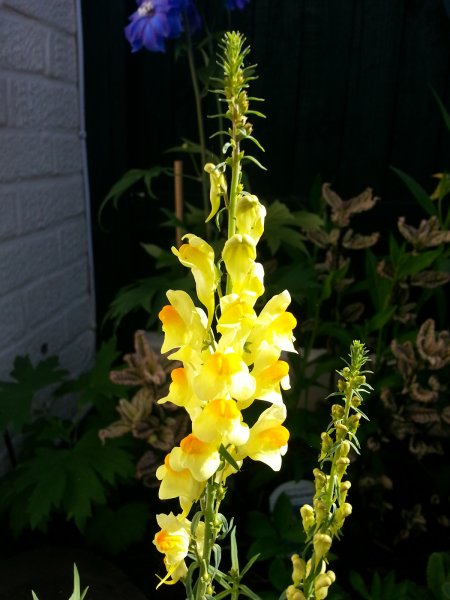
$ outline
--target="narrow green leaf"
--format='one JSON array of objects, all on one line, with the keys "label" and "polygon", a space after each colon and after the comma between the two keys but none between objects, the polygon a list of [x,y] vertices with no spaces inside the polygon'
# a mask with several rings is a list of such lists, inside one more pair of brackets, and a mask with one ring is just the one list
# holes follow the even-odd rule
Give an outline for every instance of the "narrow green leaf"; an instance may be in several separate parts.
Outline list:
[{"label": "narrow green leaf", "polygon": [[261,597],[259,596],[255,593],[249,588],[245,585],[241,584],[239,587],[239,591],[245,596],[251,599],[252,600],[261,600]]},{"label": "narrow green leaf", "polygon": [[430,216],[436,216],[437,212],[436,207],[430,199],[426,191],[412,178],[408,174],[397,168],[391,166],[391,168],[402,180],[409,189],[417,201],[426,213]]},{"label": "narrow green leaf", "polygon": [[236,461],[227,450],[222,444],[219,449],[219,453],[222,458],[227,462],[235,469],[236,469],[238,472],[240,468]]},{"label": "narrow green leaf", "polygon": [[236,527],[233,527],[230,534],[230,548],[232,567],[236,575],[239,574],[239,568],[238,549],[236,539]]},{"label": "narrow green leaf", "polygon": [[449,131],[450,131],[450,115],[446,109],[446,107],[437,93],[432,87],[431,90],[437,102],[442,116],[444,120],[446,126]]},{"label": "narrow green leaf", "polygon": [[260,553],[259,553],[250,558],[249,560],[245,566],[240,573],[241,577],[243,577],[249,570],[255,562],[259,559],[260,555]]},{"label": "narrow green leaf", "polygon": [[260,168],[265,171],[268,169],[262,165],[256,158],[250,155],[245,155],[242,160],[244,161],[247,160],[254,163],[254,164]]}]

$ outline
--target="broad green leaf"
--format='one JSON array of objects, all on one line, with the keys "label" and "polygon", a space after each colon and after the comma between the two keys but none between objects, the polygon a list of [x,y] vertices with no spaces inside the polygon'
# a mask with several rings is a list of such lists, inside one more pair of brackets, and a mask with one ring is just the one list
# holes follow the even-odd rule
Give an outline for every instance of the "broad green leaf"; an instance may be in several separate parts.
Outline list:
[{"label": "broad green leaf", "polygon": [[112,321],[115,330],[127,315],[141,309],[150,314],[150,320],[155,321],[160,306],[156,306],[156,300],[161,297],[161,306],[164,301],[169,279],[171,286],[175,289],[181,289],[187,291],[192,290],[193,286],[191,278],[187,276],[183,277],[171,277],[166,274],[161,276],[155,276],[141,279],[131,284],[120,289],[105,316],[104,321]]},{"label": "broad green leaf", "polygon": [[82,374],[75,382],[70,385],[70,390],[78,393],[78,403],[80,407],[90,403],[97,407],[100,410],[104,407],[105,399],[115,399],[126,389],[113,383],[110,379],[109,374],[120,355],[117,349],[116,340],[114,337],[103,343],[96,355],[94,366],[87,372]]},{"label": "broad green leaf", "polygon": [[92,504],[106,504],[106,488],[90,465],[79,461],[70,461],[68,469],[68,480],[63,499],[63,507],[69,519],[73,519],[80,532],[84,530],[86,524],[86,520],[92,515]]},{"label": "broad green leaf", "polygon": [[35,394],[53,384],[62,383],[67,375],[67,371],[61,368],[57,357],[50,357],[41,361],[34,367],[28,356],[18,356],[15,360],[11,376],[16,382],[0,381],[0,429],[4,429],[8,426],[12,426],[15,431],[19,432],[25,424],[31,420],[31,407]]},{"label": "broad green leaf", "polygon": [[442,597],[442,586],[444,585],[447,576],[450,572],[450,561],[449,556],[444,553],[435,552],[430,555],[427,564],[426,571],[427,585],[434,595],[436,600],[440,600]]},{"label": "broad green leaf", "polygon": [[114,555],[126,550],[131,544],[144,540],[150,518],[150,508],[148,504],[144,502],[133,501],[121,507],[116,510],[107,506],[102,507],[98,507],[88,524],[85,531],[86,539],[92,544],[105,550]]},{"label": "broad green leaf", "polygon": [[108,440],[107,444],[102,444],[98,436],[98,431],[89,431],[79,440],[74,449],[74,453],[77,459],[90,465],[97,473],[99,477],[111,485],[116,485],[118,478],[129,479],[134,478],[135,466],[132,455],[121,447],[121,440]]},{"label": "broad green leaf", "polygon": [[153,192],[152,187],[153,180],[163,174],[166,175],[172,175],[173,171],[167,167],[156,166],[149,169],[132,169],[126,172],[111,188],[99,207],[98,214],[99,223],[101,221],[103,212],[107,204],[112,201],[114,208],[117,209],[119,199],[129,190],[140,181],[142,180],[151,199],[155,199],[156,197]]},{"label": "broad green leaf", "polygon": [[362,577],[360,574],[354,571],[350,571],[349,576],[350,582],[354,590],[358,592],[365,600],[372,600],[371,594],[369,593]]},{"label": "broad green leaf", "polygon": [[283,557],[277,556],[270,562],[269,571],[269,579],[274,587],[280,592],[286,589],[291,582],[291,573],[287,566],[287,562]]},{"label": "broad green leaf", "polygon": [[29,469],[32,470],[36,478],[34,488],[30,490],[27,511],[31,528],[34,529],[46,523],[53,509],[59,509],[63,497],[66,484],[67,472],[67,467],[70,457],[70,452],[66,450],[49,448],[39,450],[35,458],[29,464]]}]

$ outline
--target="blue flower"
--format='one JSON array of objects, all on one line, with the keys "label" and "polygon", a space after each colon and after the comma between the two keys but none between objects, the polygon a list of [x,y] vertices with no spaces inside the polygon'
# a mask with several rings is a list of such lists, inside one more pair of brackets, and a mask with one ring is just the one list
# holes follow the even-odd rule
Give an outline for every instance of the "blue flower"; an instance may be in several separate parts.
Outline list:
[{"label": "blue flower", "polygon": [[237,8],[241,11],[245,6],[247,4],[251,1],[249,0],[226,0],[227,5],[230,10],[234,10]]},{"label": "blue flower", "polygon": [[131,22],[125,29],[125,34],[132,47],[132,53],[144,48],[156,52],[166,52],[165,41],[179,37],[183,30],[183,12],[186,16],[191,32],[195,33],[201,26],[200,16],[193,0],[138,0],[138,8],[129,18]]}]

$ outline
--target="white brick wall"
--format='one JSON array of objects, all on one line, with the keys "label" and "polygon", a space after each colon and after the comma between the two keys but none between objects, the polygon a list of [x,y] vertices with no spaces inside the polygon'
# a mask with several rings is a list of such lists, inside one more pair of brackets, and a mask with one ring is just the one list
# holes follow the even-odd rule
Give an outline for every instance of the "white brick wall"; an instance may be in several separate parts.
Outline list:
[{"label": "white brick wall", "polygon": [[41,350],[44,346],[49,354],[59,353],[63,365],[74,373],[86,368],[93,358],[95,341],[94,298],[90,285],[90,265],[81,155],[78,88],[76,18],[76,0],[0,0],[0,327],[2,343],[0,347],[0,380],[8,376],[15,355],[28,354],[35,360],[42,356]]}]

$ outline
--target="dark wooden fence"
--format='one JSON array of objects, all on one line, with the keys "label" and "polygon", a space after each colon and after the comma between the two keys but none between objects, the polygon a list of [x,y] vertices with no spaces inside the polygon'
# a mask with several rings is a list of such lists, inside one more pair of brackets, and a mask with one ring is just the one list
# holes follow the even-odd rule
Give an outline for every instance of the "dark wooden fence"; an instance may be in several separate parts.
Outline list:
[{"label": "dark wooden fence", "polygon": [[[346,198],[370,185],[383,200],[378,209],[378,220],[413,210],[413,199],[390,167],[395,166],[410,174],[429,190],[433,188],[432,174],[450,167],[450,133],[445,129],[432,89],[450,108],[450,20],[446,0],[253,0],[242,13],[233,13],[233,26],[242,30],[251,44],[260,79],[255,83],[255,94],[266,98],[264,110],[269,119],[256,123],[256,134],[267,149],[263,162],[270,168],[268,173],[252,172],[253,190],[263,198],[282,198],[296,206],[305,199],[316,176],[320,176]],[[131,55],[122,30],[136,4],[122,0],[84,0],[84,21],[88,144],[94,217],[101,201],[111,185],[128,168],[161,164],[163,149],[177,143],[181,135],[195,136],[192,97],[184,63],[175,60],[171,52],[160,56],[144,52]],[[106,224],[113,232],[107,235],[94,227],[100,317],[118,286],[145,274],[146,264],[138,244],[139,240],[163,239],[149,206],[138,202],[106,215]]]}]

